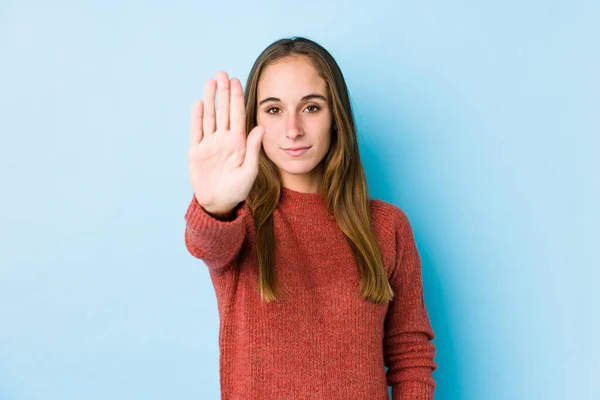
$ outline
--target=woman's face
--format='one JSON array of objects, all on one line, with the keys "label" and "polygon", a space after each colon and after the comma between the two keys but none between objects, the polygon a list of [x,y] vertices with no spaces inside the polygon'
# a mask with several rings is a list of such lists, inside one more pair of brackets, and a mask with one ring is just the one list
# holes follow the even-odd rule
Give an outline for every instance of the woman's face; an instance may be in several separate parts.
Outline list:
[{"label": "woman's face", "polygon": [[[300,56],[278,60],[264,69],[259,79],[257,90],[257,123],[266,129],[262,142],[264,150],[269,158],[279,169],[283,186],[304,193],[313,193],[319,191],[322,176],[321,168],[316,168],[330,149],[331,137],[332,115],[327,94],[327,85],[307,58]],[[309,149],[293,152],[285,149],[306,147]]]}]

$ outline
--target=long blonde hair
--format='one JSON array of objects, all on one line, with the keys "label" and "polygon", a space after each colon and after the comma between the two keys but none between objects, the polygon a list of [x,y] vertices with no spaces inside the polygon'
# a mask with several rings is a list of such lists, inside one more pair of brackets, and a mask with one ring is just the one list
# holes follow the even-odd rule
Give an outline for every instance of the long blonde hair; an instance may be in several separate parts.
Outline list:
[{"label": "long blonde hair", "polygon": [[[248,77],[244,96],[246,111],[246,128],[248,133],[256,126],[257,90],[260,75],[268,65],[280,59],[293,56],[303,56],[309,59],[322,78],[326,81],[333,115],[331,146],[320,165],[323,169],[323,178],[321,182],[321,191],[324,195],[327,205],[348,240],[361,274],[360,293],[362,297],[376,303],[390,302],[394,295],[385,272],[382,255],[371,222],[367,183],[359,155],[359,150],[353,114],[346,84],[338,64],[327,50],[315,42],[304,37],[293,37],[278,40],[269,45],[257,58]],[[256,234],[259,277],[258,287],[261,298],[267,302],[277,300],[284,290],[277,278],[275,264],[275,241],[273,215],[281,196],[281,182],[278,169],[261,148],[259,159],[259,173],[247,199],[248,206],[252,212]]]}]

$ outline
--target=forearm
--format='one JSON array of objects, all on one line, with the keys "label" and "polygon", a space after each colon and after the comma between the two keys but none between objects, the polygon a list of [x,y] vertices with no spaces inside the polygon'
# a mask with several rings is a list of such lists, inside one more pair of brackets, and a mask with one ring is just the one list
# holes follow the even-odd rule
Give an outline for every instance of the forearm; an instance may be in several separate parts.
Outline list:
[{"label": "forearm", "polygon": [[185,235],[185,243],[188,250],[194,257],[202,259],[210,269],[219,269],[225,267],[239,252],[245,237],[246,228],[245,217],[249,211],[246,202],[239,203],[235,208],[230,210],[204,209],[194,197],[191,202],[185,215],[186,222]]}]

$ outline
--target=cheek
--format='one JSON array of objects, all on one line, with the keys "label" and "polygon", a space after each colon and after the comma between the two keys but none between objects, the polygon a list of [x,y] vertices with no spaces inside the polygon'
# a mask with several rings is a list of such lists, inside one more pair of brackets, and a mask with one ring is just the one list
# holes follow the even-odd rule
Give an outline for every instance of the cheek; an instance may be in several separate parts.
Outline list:
[{"label": "cheek", "polygon": [[330,141],[331,135],[331,123],[327,119],[323,120],[318,120],[310,121],[310,123],[307,127],[310,132],[312,132],[312,135],[315,139],[320,145],[326,145]]},{"label": "cheek", "polygon": [[265,128],[265,133],[263,137],[263,144],[275,143],[277,138],[280,134],[282,132],[282,128],[278,125],[276,121],[267,119],[269,118],[263,118],[258,124]]},{"label": "cheek", "polygon": [[264,150],[268,157],[272,159],[277,156],[278,147],[278,143],[276,139],[276,136],[272,129],[271,131],[267,128],[266,132],[262,139],[262,146]]},{"label": "cheek", "polygon": [[331,117],[329,112],[323,112],[317,116],[313,116],[305,120],[305,126],[320,137],[322,137],[326,133],[330,131],[332,122],[331,121]]},{"label": "cheek", "polygon": [[278,134],[282,132],[285,132],[285,125],[284,121],[280,118],[281,119],[273,118],[264,118],[262,121],[261,125],[266,128],[266,132],[272,136],[270,137],[274,137]]}]

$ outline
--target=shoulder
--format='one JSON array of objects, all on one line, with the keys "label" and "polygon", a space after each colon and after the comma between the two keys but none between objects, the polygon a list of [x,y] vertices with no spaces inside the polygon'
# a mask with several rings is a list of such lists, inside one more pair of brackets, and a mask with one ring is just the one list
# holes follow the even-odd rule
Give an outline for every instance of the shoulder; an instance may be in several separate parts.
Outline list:
[{"label": "shoulder", "polygon": [[397,205],[377,199],[370,199],[371,218],[376,237],[386,264],[390,273],[394,268],[400,255],[406,247],[406,244],[413,242],[413,237],[411,225],[407,214]]},{"label": "shoulder", "polygon": [[408,229],[410,229],[410,222],[408,216],[399,206],[379,199],[369,199],[370,205],[371,216],[375,231],[376,230],[380,230],[394,235],[400,232],[404,232]]},{"label": "shoulder", "polygon": [[[420,256],[418,252],[412,226],[406,213],[399,207],[393,204],[373,198],[370,202],[372,223],[377,236],[387,269],[389,279],[394,273],[399,265],[420,267]],[[398,260],[402,260],[400,265]]]}]

